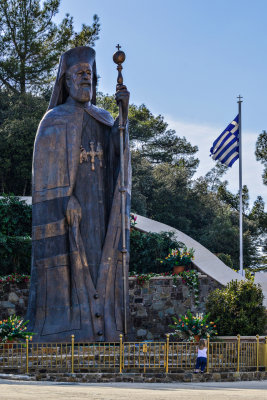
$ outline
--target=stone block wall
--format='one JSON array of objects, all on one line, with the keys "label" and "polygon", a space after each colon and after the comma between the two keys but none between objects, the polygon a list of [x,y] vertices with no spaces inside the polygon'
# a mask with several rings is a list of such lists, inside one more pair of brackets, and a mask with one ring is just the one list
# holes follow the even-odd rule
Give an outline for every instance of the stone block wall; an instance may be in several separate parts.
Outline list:
[{"label": "stone block wall", "polygon": [[205,303],[208,293],[223,286],[208,276],[199,274],[199,304],[196,308],[193,297],[191,296],[187,285],[183,283],[181,278],[178,278],[175,287],[172,277],[155,277],[150,280],[142,287],[138,285],[135,278],[130,278],[129,282],[130,324],[130,340],[160,340],[165,339],[165,334],[171,330],[167,326],[172,323],[172,315],[185,314],[188,309],[194,313],[205,313]]},{"label": "stone block wall", "polygon": [[24,317],[26,313],[27,309],[29,290],[30,283],[22,282],[20,283],[0,283],[0,320],[4,319],[11,315],[15,314]]},{"label": "stone block wall", "polygon": [[[190,294],[187,285],[182,283],[182,279],[178,277],[176,286],[174,286],[172,277],[155,277],[148,281],[143,286],[137,285],[137,279],[133,277],[129,278],[129,303],[130,311],[128,340],[160,340],[165,339],[165,335],[169,330],[168,326],[172,321],[172,315],[184,314],[189,308],[193,313],[201,312],[205,312],[205,301],[209,292],[222,286],[208,276],[199,274],[200,303],[198,307],[195,306],[193,298]],[[29,290],[30,283],[0,283],[0,320],[7,318],[10,315],[15,314],[24,317],[26,314]]]}]

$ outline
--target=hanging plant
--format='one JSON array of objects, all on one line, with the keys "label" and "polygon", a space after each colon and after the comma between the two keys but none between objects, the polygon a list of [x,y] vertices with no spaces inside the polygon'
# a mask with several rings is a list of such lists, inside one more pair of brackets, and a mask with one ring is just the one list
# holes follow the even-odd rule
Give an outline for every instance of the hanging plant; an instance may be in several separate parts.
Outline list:
[{"label": "hanging plant", "polygon": [[[194,296],[195,305],[198,306],[199,304],[199,283],[198,272],[194,270],[190,270],[188,271],[184,271],[178,274],[182,278],[182,282],[187,285],[189,290],[190,294]],[[176,285],[176,282],[174,282],[174,285]]]},{"label": "hanging plant", "polygon": [[178,274],[174,274],[169,272],[166,272],[162,274],[153,273],[147,274],[136,274],[134,271],[130,273],[130,277],[135,277],[137,280],[137,284],[141,286],[142,286],[151,279],[155,277],[160,277],[162,276],[167,277],[167,276],[172,278],[173,280],[173,286],[178,286],[178,278],[180,277],[182,278],[182,282],[187,285],[189,290],[190,294],[194,296],[194,301],[196,306],[200,305],[199,304],[199,285],[198,272],[194,270],[188,270],[190,271],[185,271]]}]

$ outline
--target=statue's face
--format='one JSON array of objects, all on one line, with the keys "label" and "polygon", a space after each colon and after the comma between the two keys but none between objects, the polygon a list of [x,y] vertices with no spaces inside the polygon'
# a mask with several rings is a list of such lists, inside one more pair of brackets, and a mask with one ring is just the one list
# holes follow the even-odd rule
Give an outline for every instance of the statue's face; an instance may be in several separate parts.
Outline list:
[{"label": "statue's face", "polygon": [[66,85],[67,85],[70,97],[77,101],[82,103],[91,101],[92,96],[92,69],[89,63],[80,63],[71,67],[67,70],[66,77]]}]

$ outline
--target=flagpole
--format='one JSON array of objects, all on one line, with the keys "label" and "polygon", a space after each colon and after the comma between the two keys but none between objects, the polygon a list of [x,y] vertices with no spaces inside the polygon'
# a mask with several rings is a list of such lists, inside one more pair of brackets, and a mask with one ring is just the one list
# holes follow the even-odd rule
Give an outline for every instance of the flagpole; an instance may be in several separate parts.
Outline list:
[{"label": "flagpole", "polygon": [[241,127],[242,129],[241,120],[241,108],[242,98],[239,94],[238,98],[238,102],[239,124],[239,233],[240,239],[239,237],[240,247],[240,267],[239,272],[243,277],[243,211],[242,190],[242,134]]}]

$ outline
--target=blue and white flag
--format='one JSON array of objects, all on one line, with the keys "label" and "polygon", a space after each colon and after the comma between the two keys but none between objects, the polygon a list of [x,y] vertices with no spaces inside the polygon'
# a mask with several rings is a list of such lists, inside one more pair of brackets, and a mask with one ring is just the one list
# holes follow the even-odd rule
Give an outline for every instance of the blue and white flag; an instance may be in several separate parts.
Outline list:
[{"label": "blue and white flag", "polygon": [[211,154],[209,155],[215,160],[219,161],[226,166],[231,167],[235,161],[239,158],[239,114],[227,127],[221,134],[214,142],[212,147],[210,150]]}]

